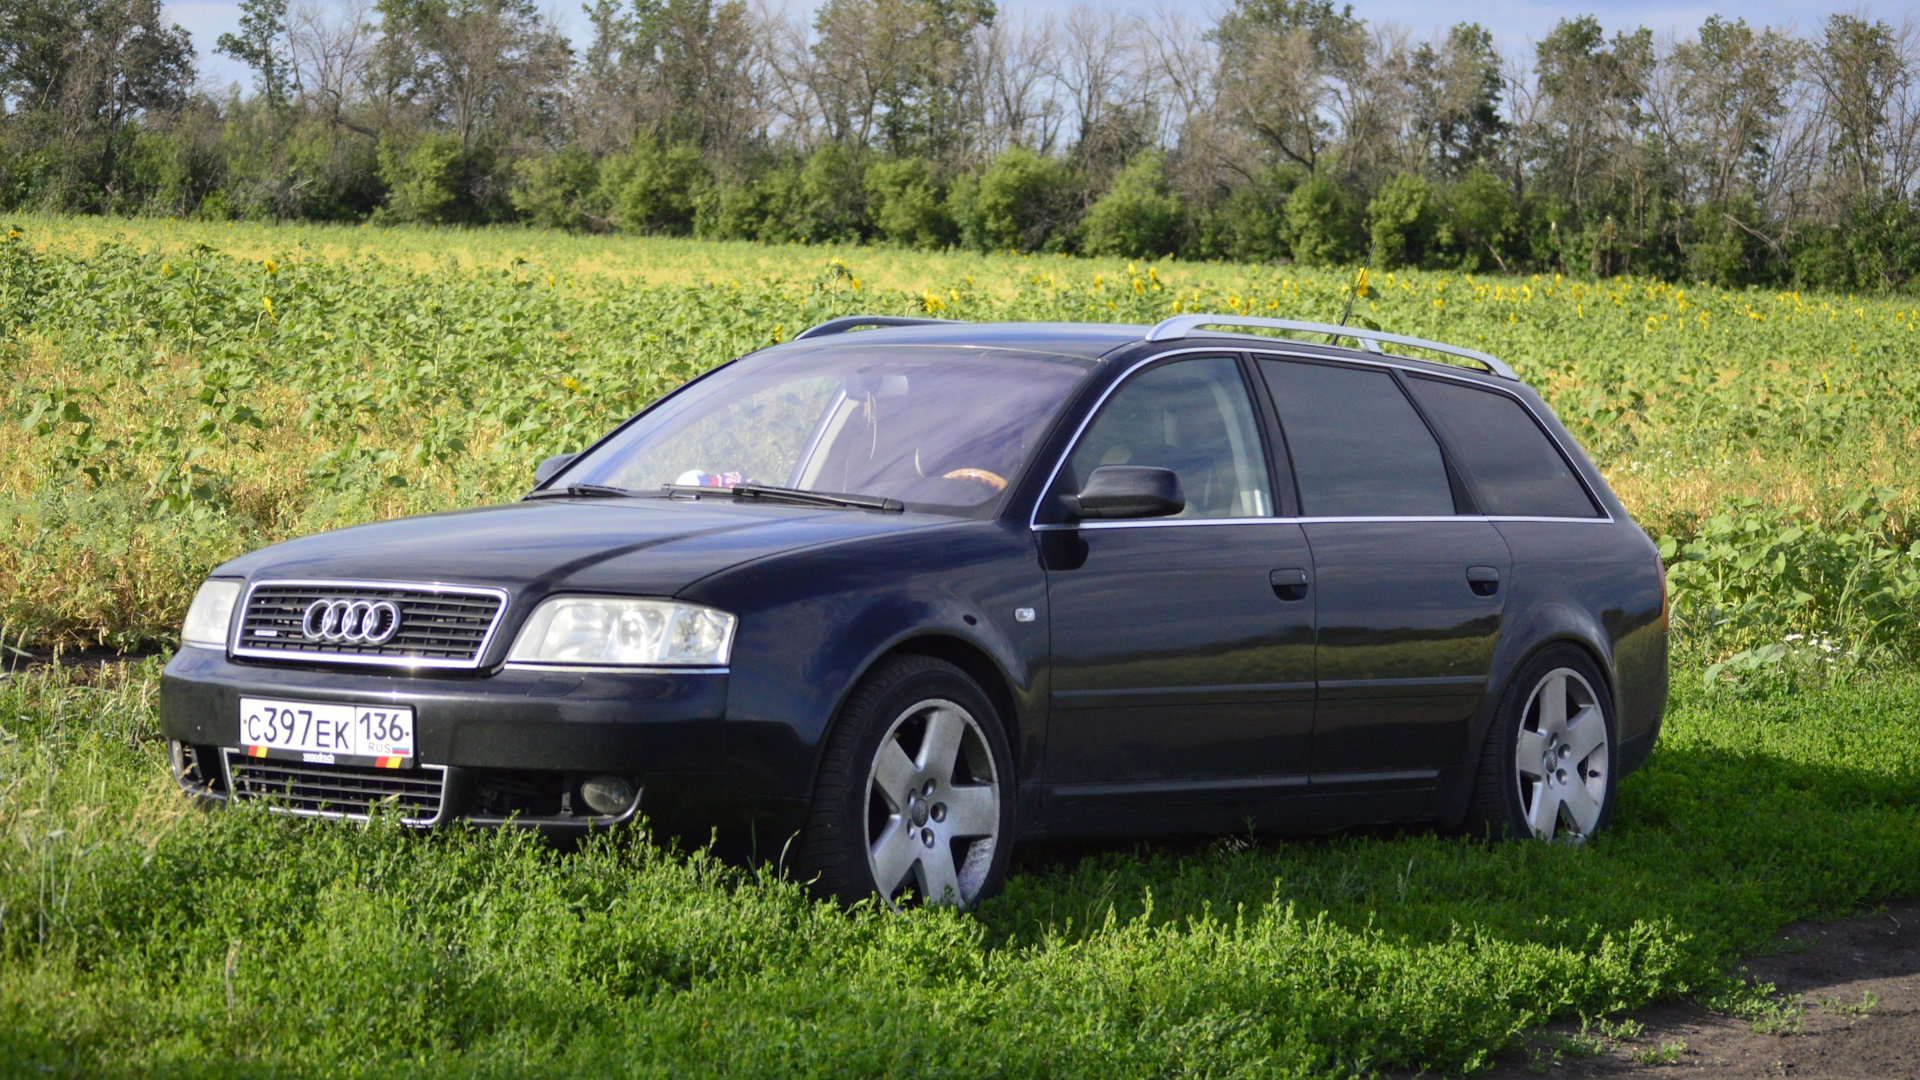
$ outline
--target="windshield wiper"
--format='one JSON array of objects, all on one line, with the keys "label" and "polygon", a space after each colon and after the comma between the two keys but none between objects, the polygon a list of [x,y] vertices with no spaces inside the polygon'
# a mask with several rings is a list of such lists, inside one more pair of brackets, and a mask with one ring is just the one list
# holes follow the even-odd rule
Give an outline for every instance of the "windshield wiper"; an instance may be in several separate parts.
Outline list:
[{"label": "windshield wiper", "polygon": [[530,499],[567,496],[572,497],[605,498],[621,497],[630,498],[639,498],[648,497],[649,493],[634,491],[618,487],[594,484],[573,484],[563,488],[549,489],[531,492],[525,498]]},{"label": "windshield wiper", "polygon": [[864,509],[895,513],[903,512],[906,504],[896,499],[855,494],[822,492],[775,486],[743,483],[725,487],[710,487],[687,485],[665,485],[663,490],[675,495],[714,496],[730,495],[735,502],[758,501],[774,501],[814,506]]}]

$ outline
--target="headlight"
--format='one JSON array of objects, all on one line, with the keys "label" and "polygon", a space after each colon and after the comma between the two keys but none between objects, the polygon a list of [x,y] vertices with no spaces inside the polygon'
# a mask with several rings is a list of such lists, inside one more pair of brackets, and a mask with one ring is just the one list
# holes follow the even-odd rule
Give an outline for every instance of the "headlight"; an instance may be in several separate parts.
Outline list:
[{"label": "headlight", "polygon": [[242,589],[242,582],[220,579],[209,579],[202,584],[190,606],[181,630],[182,645],[219,649],[226,647],[231,618]]},{"label": "headlight", "polygon": [[727,665],[737,617],[711,608],[667,601],[586,597],[563,597],[546,600],[530,617],[511,650],[509,661],[550,663],[649,666],[659,665],[720,666]]}]

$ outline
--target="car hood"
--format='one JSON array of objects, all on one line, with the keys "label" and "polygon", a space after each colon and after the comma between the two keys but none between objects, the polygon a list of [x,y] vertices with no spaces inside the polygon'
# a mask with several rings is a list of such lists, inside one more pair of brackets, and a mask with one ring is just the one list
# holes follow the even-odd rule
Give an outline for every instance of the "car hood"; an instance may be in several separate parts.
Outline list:
[{"label": "car hood", "polygon": [[724,500],[604,499],[556,498],[374,523],[318,534],[268,547],[231,561],[214,573],[257,581],[315,579],[459,584],[500,587],[519,597],[573,591],[667,596],[710,574],[763,556],[819,544],[952,522],[937,516],[776,505],[743,505]]}]

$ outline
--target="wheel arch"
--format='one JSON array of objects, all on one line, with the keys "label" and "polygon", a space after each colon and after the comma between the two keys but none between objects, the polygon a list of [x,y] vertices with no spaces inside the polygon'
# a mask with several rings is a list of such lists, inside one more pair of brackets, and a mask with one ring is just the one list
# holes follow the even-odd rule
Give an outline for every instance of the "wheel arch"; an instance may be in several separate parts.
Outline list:
[{"label": "wheel arch", "polygon": [[811,775],[812,783],[817,784],[822,752],[843,718],[854,691],[877,667],[898,656],[921,656],[949,663],[975,681],[998,714],[1014,767],[1010,782],[1017,792],[1022,759],[1019,737],[1023,726],[1011,676],[987,648],[963,636],[935,628],[903,636],[878,649],[845,684],[818,737]]},{"label": "wheel arch", "polygon": [[1002,667],[984,648],[963,638],[939,632],[931,632],[910,637],[898,642],[879,656],[861,672],[861,679],[875,666],[895,656],[916,655],[942,660],[961,670],[979,685],[998,714],[1017,775],[1020,759],[1020,715],[1011,682]]},{"label": "wheel arch", "polygon": [[1602,635],[1583,631],[1578,625],[1563,625],[1529,638],[1524,646],[1495,668],[1500,678],[1489,681],[1487,693],[1456,770],[1457,781],[1450,784],[1439,817],[1447,825],[1457,825],[1468,811],[1481,757],[1495,717],[1518,674],[1540,653],[1555,646],[1570,646],[1582,651],[1601,673],[1613,717],[1616,748],[1619,738],[1618,677]]}]

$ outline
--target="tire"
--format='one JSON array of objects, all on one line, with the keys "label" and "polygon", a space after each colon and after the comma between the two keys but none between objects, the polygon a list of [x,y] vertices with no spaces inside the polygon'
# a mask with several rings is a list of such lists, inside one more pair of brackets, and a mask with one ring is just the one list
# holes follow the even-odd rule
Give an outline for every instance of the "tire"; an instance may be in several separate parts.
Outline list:
[{"label": "tire", "polygon": [[1580,843],[1605,828],[1611,818],[1616,793],[1617,725],[1607,681],[1589,655],[1577,646],[1555,645],[1541,650],[1518,670],[1508,686],[1484,743],[1476,786],[1466,821],[1467,828],[1491,838],[1523,838]]},{"label": "tire", "polygon": [[1010,862],[1013,815],[1012,759],[998,714],[977,683],[955,666],[930,657],[904,656],[881,662],[854,690],[829,735],[796,853],[797,868],[816,894],[850,906],[877,895],[889,908],[912,902],[969,906],[996,893]]}]

